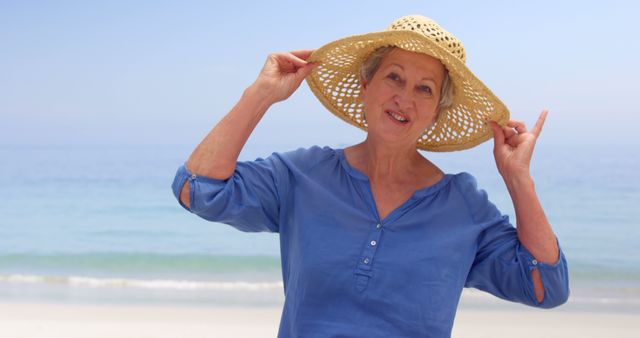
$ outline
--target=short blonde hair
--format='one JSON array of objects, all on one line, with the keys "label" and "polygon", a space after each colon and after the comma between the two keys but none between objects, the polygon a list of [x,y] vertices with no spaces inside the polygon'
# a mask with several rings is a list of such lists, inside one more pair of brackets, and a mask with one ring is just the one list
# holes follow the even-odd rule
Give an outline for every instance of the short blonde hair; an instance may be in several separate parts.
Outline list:
[{"label": "short blonde hair", "polygon": [[[384,57],[397,47],[393,46],[385,46],[377,49],[365,59],[360,68],[360,76],[368,83],[372,79],[379,67]],[[445,72],[440,94],[440,99],[438,105],[438,112],[449,107],[453,104],[454,88],[451,82],[448,70],[445,68]]]}]

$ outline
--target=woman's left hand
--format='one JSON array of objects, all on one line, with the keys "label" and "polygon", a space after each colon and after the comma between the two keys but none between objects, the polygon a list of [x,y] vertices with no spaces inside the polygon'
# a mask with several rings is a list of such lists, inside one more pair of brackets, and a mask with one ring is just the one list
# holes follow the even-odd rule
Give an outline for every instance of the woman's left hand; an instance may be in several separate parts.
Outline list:
[{"label": "woman's left hand", "polygon": [[498,170],[505,180],[512,179],[523,175],[528,177],[529,173],[530,163],[535,145],[544,124],[548,111],[544,110],[540,115],[536,123],[531,131],[528,131],[523,121],[519,121],[511,120],[503,127],[493,121],[489,122],[494,134],[494,156]]}]

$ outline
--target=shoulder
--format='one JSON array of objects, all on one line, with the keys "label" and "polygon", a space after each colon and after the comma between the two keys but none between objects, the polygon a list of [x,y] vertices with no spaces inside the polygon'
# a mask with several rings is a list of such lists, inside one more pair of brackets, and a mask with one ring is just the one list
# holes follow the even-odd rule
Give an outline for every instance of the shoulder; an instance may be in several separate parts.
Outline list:
[{"label": "shoulder", "polygon": [[337,153],[333,148],[326,146],[322,147],[318,146],[314,146],[307,148],[300,148],[291,151],[280,153],[275,153],[272,155],[279,158],[287,167],[300,169],[305,171],[326,163],[332,162],[337,160]]},{"label": "shoulder", "polygon": [[467,204],[469,208],[474,209],[474,206],[484,203],[488,200],[488,197],[486,191],[478,188],[477,179],[471,174],[467,172],[461,172],[453,175],[451,180],[453,185],[460,194]]},{"label": "shoulder", "polygon": [[454,186],[456,187],[462,198],[464,200],[473,220],[479,221],[495,217],[500,215],[498,210],[489,199],[487,192],[485,190],[478,187],[478,183],[475,177],[469,173],[465,172],[463,172],[453,175],[452,181]]},{"label": "shoulder", "polygon": [[325,157],[334,153],[336,153],[334,149],[328,146],[321,147],[316,145],[307,148],[301,147],[297,149],[285,152],[279,153],[281,156],[292,159],[299,158],[311,159],[319,157]]},{"label": "shoulder", "polygon": [[283,152],[274,152],[270,155],[264,158],[260,157],[252,161],[238,161],[236,168],[239,169],[248,168],[249,170],[256,169],[260,172],[272,172],[278,175],[299,174],[308,174],[314,170],[326,170],[328,166],[335,166],[339,161],[337,151],[329,147],[312,146],[308,148],[299,148],[295,150]]},{"label": "shoulder", "polygon": [[478,189],[477,179],[471,174],[467,172],[460,172],[452,176],[452,181],[455,186],[463,193],[467,193],[479,190]]}]

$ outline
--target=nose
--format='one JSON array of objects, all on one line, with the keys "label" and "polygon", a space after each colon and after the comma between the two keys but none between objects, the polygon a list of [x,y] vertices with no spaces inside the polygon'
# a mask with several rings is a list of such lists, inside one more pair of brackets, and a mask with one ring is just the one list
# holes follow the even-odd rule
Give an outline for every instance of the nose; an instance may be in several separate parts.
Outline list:
[{"label": "nose", "polygon": [[409,109],[413,108],[414,102],[413,93],[408,90],[404,89],[402,89],[398,91],[394,97],[395,102],[402,111],[407,111],[407,109]]}]

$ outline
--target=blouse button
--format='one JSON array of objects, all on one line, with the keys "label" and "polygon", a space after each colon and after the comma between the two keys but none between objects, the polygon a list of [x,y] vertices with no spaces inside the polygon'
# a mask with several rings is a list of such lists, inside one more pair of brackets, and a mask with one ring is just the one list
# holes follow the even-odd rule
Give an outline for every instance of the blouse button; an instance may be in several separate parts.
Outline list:
[{"label": "blouse button", "polygon": [[379,229],[383,226],[381,224],[377,224],[376,227],[378,229]]},{"label": "blouse button", "polygon": [[368,258],[364,258],[363,262],[366,264],[370,263],[369,262],[369,259]]},{"label": "blouse button", "polygon": [[371,246],[374,246],[378,243],[374,240],[373,240],[370,242]]},{"label": "blouse button", "polygon": [[535,259],[533,259],[532,262],[533,265],[537,265],[538,263],[539,262]]}]

